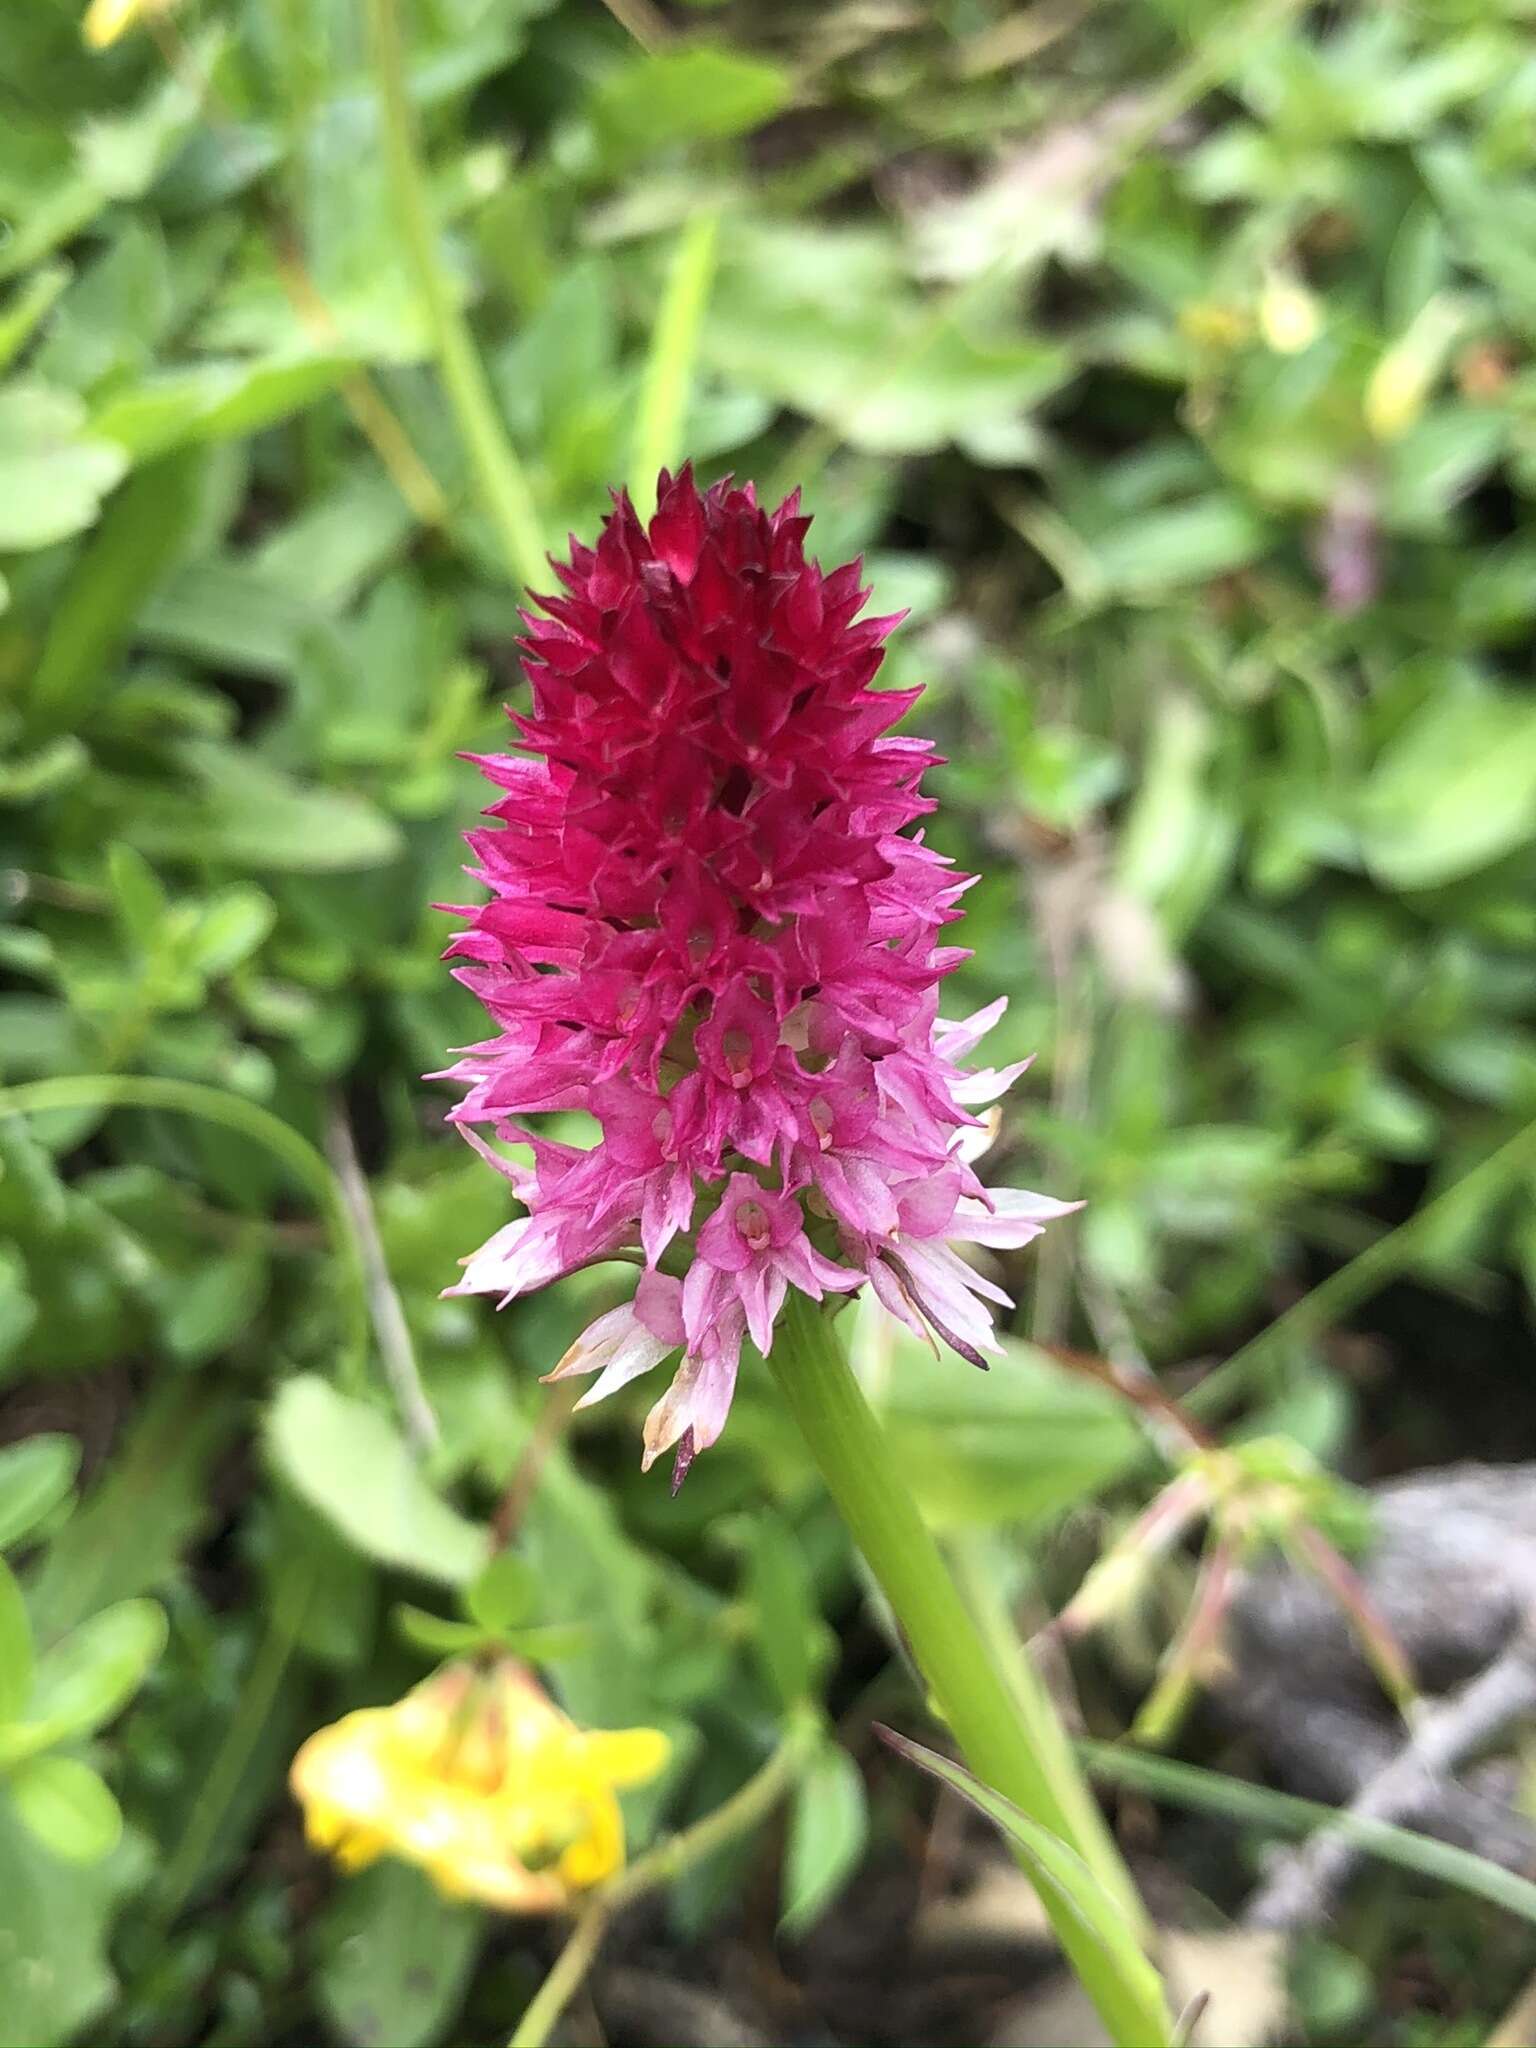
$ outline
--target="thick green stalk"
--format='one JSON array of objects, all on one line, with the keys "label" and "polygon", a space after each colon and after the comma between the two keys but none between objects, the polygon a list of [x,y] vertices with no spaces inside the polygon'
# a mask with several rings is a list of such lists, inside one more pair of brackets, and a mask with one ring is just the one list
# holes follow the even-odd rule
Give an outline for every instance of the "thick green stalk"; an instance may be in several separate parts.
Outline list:
[{"label": "thick green stalk", "polygon": [[484,504],[497,529],[513,580],[533,588],[547,580],[544,544],[535,500],[522,464],[506,436],[481,360],[439,252],[410,98],[397,0],[369,0],[368,15],[394,209],[403,249],[425,309],[443,385],[467,451]]},{"label": "thick green stalk", "polygon": [[1071,1825],[1069,1840],[1114,1901],[1137,1939],[1146,1945],[1152,1939],[1152,1925],[1103,1814],[1075,1760],[1071,1740],[1000,1596],[984,1537],[953,1538],[946,1546],[954,1575],[992,1657],[1011,1694],[1022,1733],[1039,1760]]},{"label": "thick green stalk", "polygon": [[[890,1455],[889,1447],[825,1317],[805,1298],[792,1291],[769,1358],[778,1385],[855,1540],[893,1609],[914,1658],[971,1771],[1033,1820],[1075,1849],[1091,1867],[1103,1860],[1104,1843],[1079,1846],[1077,1786],[1067,1792],[1061,1748],[1038,1750]],[[1052,1917],[1062,1946],[1113,2038],[1123,2048],[1157,2048],[1172,2032],[1166,2013],[1149,2014],[1142,1984],[1132,1981],[1071,1911],[1059,1910]]]}]

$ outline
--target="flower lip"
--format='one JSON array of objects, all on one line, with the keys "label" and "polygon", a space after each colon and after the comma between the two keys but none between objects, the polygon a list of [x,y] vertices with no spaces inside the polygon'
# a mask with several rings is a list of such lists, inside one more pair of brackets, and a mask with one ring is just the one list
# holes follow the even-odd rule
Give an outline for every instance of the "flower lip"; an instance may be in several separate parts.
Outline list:
[{"label": "flower lip", "polygon": [[750,1251],[758,1252],[768,1248],[772,1241],[772,1232],[767,1214],[758,1200],[751,1198],[738,1203],[734,1212],[733,1222]]}]

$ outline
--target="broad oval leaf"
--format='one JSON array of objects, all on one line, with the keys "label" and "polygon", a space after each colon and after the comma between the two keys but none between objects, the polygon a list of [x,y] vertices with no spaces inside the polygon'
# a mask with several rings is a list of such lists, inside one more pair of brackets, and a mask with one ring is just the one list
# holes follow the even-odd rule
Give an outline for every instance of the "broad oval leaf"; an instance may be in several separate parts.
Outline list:
[{"label": "broad oval leaf", "polygon": [[504,1548],[486,1563],[467,1588],[464,1598],[466,1612],[482,1630],[492,1634],[499,1633],[527,1620],[534,1611],[537,1598],[537,1584],[531,1568],[514,1550]]},{"label": "broad oval leaf", "polygon": [[319,2000],[341,2040],[358,2048],[430,2048],[443,2037],[458,2009],[487,1923],[474,1907],[446,1901],[423,1873],[402,1863],[382,1862],[341,1888],[319,1924]]},{"label": "broad oval leaf", "polygon": [[75,394],[36,383],[18,381],[0,391],[0,552],[40,548],[72,535],[94,522],[103,496],[121,479],[128,465],[127,453],[116,442],[87,432],[83,405]]},{"label": "broad oval leaf", "polygon": [[839,1746],[828,1742],[810,1761],[797,1785],[791,1809],[783,1881],[782,1930],[795,1936],[811,1928],[857,1870],[868,1835],[868,1807],[863,1778],[852,1758]]},{"label": "broad oval leaf", "polygon": [[150,1599],[127,1599],[96,1614],[44,1651],[37,1659],[26,1720],[0,1731],[0,1760],[27,1756],[98,1728],[113,1717],[136,1690],[165,1647],[168,1626],[162,1609]]},{"label": "broad oval leaf", "polygon": [[7,1549],[29,1535],[67,1497],[79,1467],[80,1449],[76,1439],[60,1432],[42,1433],[0,1450],[0,1550]]},{"label": "broad oval leaf", "polygon": [[300,1375],[283,1385],[267,1414],[265,1435],[269,1454],[280,1475],[356,1549],[382,1563],[406,1569],[447,1584],[465,1585],[477,1576],[485,1561],[487,1534],[437,1495],[389,1418],[375,1407],[341,1394],[316,1375]]},{"label": "broad oval leaf", "polygon": [[29,1759],[9,1774],[8,1787],[19,1815],[36,1838],[62,1860],[78,1864],[94,1864],[112,1852],[122,1835],[123,1817],[116,1798],[99,1775],[77,1759],[46,1754]]},{"label": "broad oval leaf", "polygon": [[1412,889],[1436,887],[1470,873],[1528,843],[1536,824],[1536,702],[1513,693],[1456,689],[1447,679],[1385,749],[1362,789],[1359,827],[1366,864],[1386,887]]}]

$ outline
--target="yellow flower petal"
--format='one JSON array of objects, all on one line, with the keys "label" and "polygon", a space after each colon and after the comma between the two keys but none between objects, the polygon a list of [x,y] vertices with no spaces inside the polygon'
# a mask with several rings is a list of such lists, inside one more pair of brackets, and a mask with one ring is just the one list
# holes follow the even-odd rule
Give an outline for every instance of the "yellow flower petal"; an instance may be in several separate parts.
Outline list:
[{"label": "yellow flower petal", "polygon": [[88,48],[99,51],[106,48],[143,20],[168,11],[176,0],[92,0],[82,21],[82,38]]},{"label": "yellow flower petal", "polygon": [[648,1728],[589,1733],[584,1738],[586,1760],[595,1775],[616,1787],[628,1787],[645,1782],[659,1774],[669,1759],[671,1748],[668,1738],[660,1731]]},{"label": "yellow flower petal", "polygon": [[611,1792],[594,1791],[587,1805],[587,1831],[563,1853],[558,1866],[561,1878],[573,1890],[584,1889],[604,1881],[622,1867],[624,1860],[624,1837],[622,1817],[616,1800]]}]

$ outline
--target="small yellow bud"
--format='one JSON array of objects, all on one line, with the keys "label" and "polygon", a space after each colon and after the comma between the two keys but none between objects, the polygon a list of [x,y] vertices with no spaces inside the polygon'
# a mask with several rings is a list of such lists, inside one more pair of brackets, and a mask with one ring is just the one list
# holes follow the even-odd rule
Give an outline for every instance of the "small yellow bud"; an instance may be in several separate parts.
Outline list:
[{"label": "small yellow bud", "polygon": [[1452,345],[1463,328],[1466,316],[1460,302],[1444,294],[1427,302],[1404,335],[1383,353],[1366,387],[1363,408],[1366,425],[1377,441],[1392,441],[1410,430],[1421,417],[1430,392],[1444,366]]},{"label": "small yellow bud", "polygon": [[1379,361],[1367,385],[1364,402],[1365,421],[1373,437],[1383,442],[1397,439],[1415,425],[1422,414],[1431,379],[1429,366],[1401,346],[1388,350]]},{"label": "small yellow bud", "polygon": [[1273,272],[1268,278],[1259,299],[1258,312],[1259,327],[1265,342],[1272,351],[1285,355],[1298,354],[1307,349],[1317,337],[1322,327],[1322,311],[1318,298],[1296,279],[1281,272]]},{"label": "small yellow bud", "polygon": [[170,10],[177,0],[91,0],[82,22],[82,38],[88,48],[99,51],[108,47],[141,22]]}]

